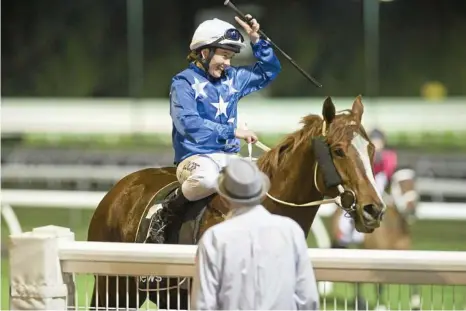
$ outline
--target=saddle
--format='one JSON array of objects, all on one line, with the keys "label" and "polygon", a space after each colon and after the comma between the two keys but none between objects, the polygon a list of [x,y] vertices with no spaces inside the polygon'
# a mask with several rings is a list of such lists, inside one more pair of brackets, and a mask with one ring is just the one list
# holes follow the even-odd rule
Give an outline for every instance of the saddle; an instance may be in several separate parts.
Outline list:
[{"label": "saddle", "polygon": [[[214,194],[200,200],[191,202],[185,206],[186,212],[184,213],[182,229],[188,224],[191,230],[180,230],[180,232],[167,232],[169,239],[163,244],[185,244],[192,245],[196,244],[200,237],[199,234],[200,221],[208,204],[216,194]],[[175,195],[176,191],[180,186],[178,182],[172,182],[161,189],[156,193],[146,208],[139,223],[138,230],[136,234],[136,243],[159,243],[154,237],[152,230],[155,226],[155,216],[157,211],[162,208],[162,203],[170,199]]]}]

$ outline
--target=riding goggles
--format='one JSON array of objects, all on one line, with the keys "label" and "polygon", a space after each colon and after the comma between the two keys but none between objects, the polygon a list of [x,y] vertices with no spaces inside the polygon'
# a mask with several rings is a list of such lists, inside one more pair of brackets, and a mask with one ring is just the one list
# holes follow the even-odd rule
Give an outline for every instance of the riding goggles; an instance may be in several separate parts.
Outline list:
[{"label": "riding goggles", "polygon": [[244,38],[240,32],[240,31],[234,28],[230,29],[227,29],[222,37],[215,41],[217,41],[219,42],[226,39],[227,40],[244,42]]}]

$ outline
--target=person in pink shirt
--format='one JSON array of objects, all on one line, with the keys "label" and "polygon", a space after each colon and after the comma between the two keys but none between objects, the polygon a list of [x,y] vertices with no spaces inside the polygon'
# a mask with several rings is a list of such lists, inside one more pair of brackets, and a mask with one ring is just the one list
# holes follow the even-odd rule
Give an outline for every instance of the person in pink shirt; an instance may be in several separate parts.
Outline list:
[{"label": "person in pink shirt", "polygon": [[374,176],[376,183],[377,188],[380,194],[383,194],[384,191],[392,177],[398,165],[397,160],[397,155],[395,151],[385,148],[386,144],[386,139],[385,135],[380,129],[375,129],[370,132],[369,136],[371,140],[375,147],[375,157],[373,167]]}]

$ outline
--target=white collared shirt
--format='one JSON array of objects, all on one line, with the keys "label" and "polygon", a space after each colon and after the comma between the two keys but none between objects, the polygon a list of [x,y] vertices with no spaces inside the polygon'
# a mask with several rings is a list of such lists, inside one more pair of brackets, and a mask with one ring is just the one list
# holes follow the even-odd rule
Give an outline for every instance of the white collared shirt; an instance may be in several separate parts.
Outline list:
[{"label": "white collared shirt", "polygon": [[308,254],[304,233],[297,223],[289,218],[271,214],[261,204],[253,207],[241,207],[233,210],[228,214],[232,217],[208,229],[199,242],[196,260],[196,273],[193,284],[192,307],[196,310],[223,310],[227,309],[244,310],[270,310],[274,309],[289,310],[316,310],[319,306],[319,297],[314,274]]}]

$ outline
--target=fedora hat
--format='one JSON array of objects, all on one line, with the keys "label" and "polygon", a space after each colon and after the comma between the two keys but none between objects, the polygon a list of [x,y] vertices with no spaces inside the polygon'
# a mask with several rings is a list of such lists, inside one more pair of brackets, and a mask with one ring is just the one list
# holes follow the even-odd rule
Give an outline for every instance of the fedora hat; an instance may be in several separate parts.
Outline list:
[{"label": "fedora hat", "polygon": [[267,175],[260,171],[255,163],[243,158],[233,158],[225,168],[220,173],[217,182],[216,189],[218,194],[230,201],[235,203],[247,205],[255,205],[260,203],[270,188],[270,181]]}]

